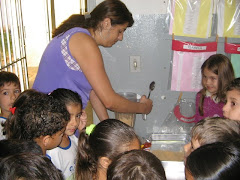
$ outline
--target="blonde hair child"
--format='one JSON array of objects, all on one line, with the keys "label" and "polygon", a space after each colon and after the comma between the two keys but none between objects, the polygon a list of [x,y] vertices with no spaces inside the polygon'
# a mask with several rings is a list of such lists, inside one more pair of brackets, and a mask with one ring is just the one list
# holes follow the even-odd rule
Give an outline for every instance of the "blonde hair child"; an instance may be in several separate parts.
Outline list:
[{"label": "blonde hair child", "polygon": [[228,119],[217,117],[213,117],[211,118],[207,118],[203,119],[193,126],[192,130],[191,131],[191,142],[185,145],[184,148],[185,154],[185,158],[193,151],[201,146],[205,145],[206,144],[210,144],[216,142],[225,142],[232,141],[236,140],[240,138],[240,121],[236,121]]},{"label": "blonde hair child", "polygon": [[42,93],[36,91],[32,89],[28,89],[21,93],[13,105],[12,113],[9,117],[5,124],[4,130],[6,131],[6,135],[8,139],[28,140],[32,140],[36,142],[40,146],[45,156],[47,150],[52,149],[58,146],[62,140],[62,137],[66,127],[66,125],[69,120],[69,114],[64,106],[52,97]]}]

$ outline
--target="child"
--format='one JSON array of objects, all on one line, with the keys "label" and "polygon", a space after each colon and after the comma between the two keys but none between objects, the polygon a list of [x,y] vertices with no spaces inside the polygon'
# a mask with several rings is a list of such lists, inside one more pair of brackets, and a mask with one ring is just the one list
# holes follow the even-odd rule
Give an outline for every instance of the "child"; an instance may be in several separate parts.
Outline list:
[{"label": "child", "polygon": [[86,119],[82,119],[81,117],[83,112],[82,107],[82,102],[81,97],[78,95],[79,94],[68,89],[64,89],[60,88],[55,90],[49,95],[56,99],[62,102],[66,107],[70,115],[70,120],[67,125],[61,142],[58,147],[55,148],[47,151],[47,155],[51,158],[51,160],[56,167],[60,170],[61,170],[64,175],[66,179],[74,173],[76,158],[77,151],[78,141],[77,137],[74,134],[76,130],[79,127],[81,131],[86,125]]},{"label": "child", "polygon": [[1,159],[0,164],[0,180],[64,180],[63,176],[60,171],[56,168],[46,156],[26,153],[19,153],[21,154],[17,154]]},{"label": "child", "polygon": [[52,149],[56,147],[60,144],[67,123],[69,119],[69,114],[64,106],[59,102],[52,97],[34,90],[26,90],[18,97],[13,105],[14,109],[5,124],[6,125],[5,129],[6,129],[7,136],[9,139],[34,140],[42,149],[44,155],[46,154],[46,150]]},{"label": "child", "polygon": [[185,154],[185,158],[193,151],[203,145],[212,143],[217,142],[222,142],[233,141],[240,138],[240,121],[236,121],[218,117],[213,117],[211,118],[207,118],[203,119],[193,126],[192,130],[191,131],[191,143],[189,143],[184,146]]},{"label": "child", "polygon": [[222,109],[224,105],[224,100],[225,96],[224,91],[226,87],[234,78],[234,73],[233,68],[229,59],[225,56],[221,54],[217,54],[210,56],[203,64],[201,68],[202,78],[202,83],[203,89],[197,93],[196,98],[196,109],[195,122],[197,122],[204,118],[209,117],[223,117],[223,113]]},{"label": "child", "polygon": [[240,144],[239,140],[234,142],[219,142],[202,146],[190,154],[187,159],[185,167],[185,175],[187,180],[194,180],[192,179],[199,180],[235,180],[239,179],[240,175]]},{"label": "child", "polygon": [[224,117],[234,120],[236,120],[240,121],[240,78],[236,78],[230,83],[226,89],[226,103],[223,108],[223,113]]},{"label": "child", "polygon": [[140,180],[166,180],[165,170],[164,169],[161,162],[155,155],[150,152],[142,150],[132,150],[127,152],[120,155],[115,159],[112,162],[109,166],[107,172],[107,180],[133,180],[131,179]]},{"label": "child", "polygon": [[0,119],[0,140],[4,139],[6,138],[3,132],[3,125],[6,120],[10,114],[10,108],[12,108],[12,106],[15,100],[19,95],[21,91],[20,88],[20,83],[18,78],[14,73],[2,71],[0,73],[0,106],[1,110]]},{"label": "child", "polygon": [[122,153],[134,149],[140,149],[140,142],[137,135],[135,133],[133,128],[122,122],[118,120],[114,119],[108,119],[103,121],[102,121],[96,125],[92,131],[87,130],[80,133],[78,145],[77,162],[75,177],[76,180],[80,180],[93,179],[97,180],[106,179],[107,175],[107,169],[112,160]]}]

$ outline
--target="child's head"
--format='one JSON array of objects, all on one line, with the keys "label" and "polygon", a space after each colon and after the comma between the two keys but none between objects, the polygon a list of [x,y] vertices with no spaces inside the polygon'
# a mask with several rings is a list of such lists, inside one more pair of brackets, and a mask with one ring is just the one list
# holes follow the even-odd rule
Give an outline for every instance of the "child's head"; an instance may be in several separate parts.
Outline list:
[{"label": "child's head", "polygon": [[43,153],[41,148],[36,142],[27,140],[17,140],[11,139],[5,140],[7,139],[0,141],[0,158],[3,158],[12,155],[20,153],[32,153],[40,155],[44,154]]},{"label": "child's head", "polygon": [[39,144],[43,150],[44,154],[46,150],[54,148],[59,145],[62,139],[63,134],[67,123],[69,119],[69,114],[66,109],[60,102],[52,97],[34,90],[23,91],[14,103],[14,107],[16,107],[14,114],[10,115],[9,120],[6,121],[5,126],[6,132],[8,138],[13,139],[33,140]]},{"label": "child's head", "polygon": [[14,155],[3,158],[0,162],[0,180],[12,179],[17,180],[62,180],[64,179],[62,173],[52,164],[51,160],[46,157],[47,156],[33,154],[29,153],[20,153]]},{"label": "child's head", "polygon": [[211,180],[224,179],[228,180],[233,179],[239,179],[240,175],[240,170],[239,172],[240,164],[240,145],[239,140],[235,142],[218,142],[211,144],[204,145],[197,149],[188,156],[185,167],[185,171],[186,179],[189,180],[207,179]]},{"label": "child's head", "polygon": [[206,91],[206,90],[210,92],[211,94],[216,95],[221,101],[224,97],[224,91],[226,87],[234,78],[234,71],[231,63],[228,57],[224,55],[220,54],[216,54],[211,56],[202,64],[201,68],[202,78],[202,82],[203,90]]},{"label": "child's head", "polygon": [[224,117],[234,120],[236,120],[240,121],[240,78],[236,78],[227,86],[226,91],[226,103],[224,107],[223,108],[223,113]]},{"label": "child's head", "polygon": [[12,106],[15,100],[19,95],[21,91],[20,88],[20,83],[18,78],[14,73],[2,71],[0,73],[0,100],[1,116],[7,118],[10,113],[10,110],[9,110]]},{"label": "child's head", "polygon": [[217,142],[222,142],[233,141],[239,138],[240,138],[240,122],[218,117],[214,117],[210,118],[207,118],[203,119],[193,126],[192,130],[191,131],[191,143],[185,145],[185,150],[186,156],[190,154],[190,152],[191,152],[203,145],[212,143]]},{"label": "child's head", "polygon": [[157,180],[155,179],[162,180],[166,180],[165,170],[164,169],[161,162],[155,155],[150,152],[142,150],[132,150],[124,153],[118,156],[109,166],[107,172],[107,180],[130,180],[134,179],[139,180]]},{"label": "child's head", "polygon": [[76,179],[80,180],[85,179],[91,179],[97,176],[98,178],[102,175],[102,178],[106,178],[107,170],[108,166],[114,158],[115,158],[120,154],[127,151],[134,149],[140,149],[140,142],[133,128],[122,122],[118,120],[114,119],[108,119],[98,123],[89,136],[83,130],[80,134],[78,148],[78,153],[76,169]]},{"label": "child's head", "polygon": [[70,115],[70,120],[67,125],[65,132],[65,134],[69,136],[74,134],[79,125],[80,119],[82,112],[82,101],[80,95],[77,93],[72,91],[72,90],[61,88],[57,88],[59,89],[54,90],[50,95],[64,104]]}]

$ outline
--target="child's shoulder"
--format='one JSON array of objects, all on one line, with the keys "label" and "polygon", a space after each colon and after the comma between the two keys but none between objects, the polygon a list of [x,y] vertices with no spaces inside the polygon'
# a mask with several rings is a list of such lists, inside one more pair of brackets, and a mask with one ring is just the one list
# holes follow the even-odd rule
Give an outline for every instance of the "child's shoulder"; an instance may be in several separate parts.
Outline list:
[{"label": "child's shoulder", "polygon": [[200,98],[202,95],[201,91],[200,91],[196,93],[196,98]]},{"label": "child's shoulder", "polygon": [[7,118],[0,116],[0,123],[5,122]]},{"label": "child's shoulder", "polygon": [[78,144],[78,138],[74,135],[72,135],[68,137],[70,138],[70,139],[73,143]]}]

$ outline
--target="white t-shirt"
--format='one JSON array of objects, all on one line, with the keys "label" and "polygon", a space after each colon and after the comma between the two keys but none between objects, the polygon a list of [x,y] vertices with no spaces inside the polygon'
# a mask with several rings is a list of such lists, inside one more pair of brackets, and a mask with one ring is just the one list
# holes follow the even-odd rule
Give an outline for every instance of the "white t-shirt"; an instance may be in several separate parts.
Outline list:
[{"label": "white t-shirt", "polygon": [[68,146],[64,148],[60,147],[57,147],[51,150],[47,150],[46,154],[48,155],[54,165],[60,170],[61,170],[65,178],[66,179],[72,175],[75,171],[76,157],[77,153],[78,139],[75,135],[69,136],[69,138],[70,142]]},{"label": "white t-shirt", "polygon": [[6,139],[6,137],[7,136],[3,135],[3,129],[2,122],[3,124],[6,120],[6,118],[4,117],[0,117],[0,140]]}]

